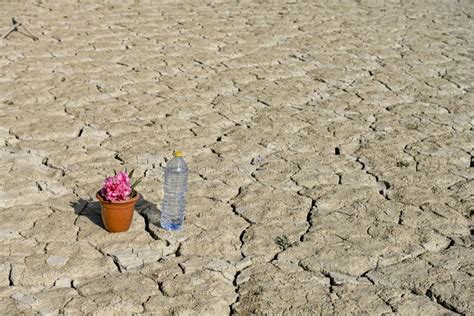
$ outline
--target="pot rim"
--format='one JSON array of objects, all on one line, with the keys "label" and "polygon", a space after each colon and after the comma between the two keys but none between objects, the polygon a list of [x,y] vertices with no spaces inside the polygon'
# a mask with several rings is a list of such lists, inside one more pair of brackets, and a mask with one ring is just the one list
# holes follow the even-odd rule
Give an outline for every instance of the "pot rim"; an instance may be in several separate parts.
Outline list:
[{"label": "pot rim", "polygon": [[136,202],[141,196],[139,192],[136,193],[138,194],[134,197],[123,201],[118,201],[114,202],[108,201],[102,198],[102,197],[100,194],[100,190],[96,193],[96,197],[101,203],[108,204],[123,204],[132,202]]}]

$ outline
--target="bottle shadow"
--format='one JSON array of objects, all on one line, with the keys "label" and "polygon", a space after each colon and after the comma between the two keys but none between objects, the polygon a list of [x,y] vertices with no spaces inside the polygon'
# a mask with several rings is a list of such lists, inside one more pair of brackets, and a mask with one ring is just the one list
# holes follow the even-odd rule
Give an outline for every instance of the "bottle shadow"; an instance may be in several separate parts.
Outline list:
[{"label": "bottle shadow", "polygon": [[[105,230],[101,215],[101,206],[99,202],[92,200],[88,200],[80,198],[76,201],[70,203],[71,207],[73,208],[76,215],[85,217],[91,222]],[[157,206],[153,203],[145,199],[142,195],[135,205],[135,211],[139,213],[144,219],[147,228],[151,224],[160,227],[160,211]]]}]

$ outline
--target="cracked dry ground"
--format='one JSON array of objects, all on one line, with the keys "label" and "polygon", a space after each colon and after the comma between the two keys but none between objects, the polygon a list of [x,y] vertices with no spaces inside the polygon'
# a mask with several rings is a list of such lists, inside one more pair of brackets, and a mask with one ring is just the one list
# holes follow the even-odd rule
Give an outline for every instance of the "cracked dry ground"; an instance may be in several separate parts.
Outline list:
[{"label": "cracked dry ground", "polygon": [[[0,47],[0,208],[0,305],[2,314],[74,314],[135,313],[158,314],[380,314],[421,315],[471,314],[474,309],[473,188],[473,2],[446,1],[438,4],[343,1],[330,5],[307,1],[255,3],[233,1],[210,4],[184,3],[112,5],[84,2],[60,4],[10,2],[1,6],[0,19],[3,33],[13,15],[40,39],[36,41],[14,31]],[[106,174],[126,166],[146,176],[139,189],[145,198],[138,204],[131,230],[127,233],[108,234],[103,228],[94,195]],[[185,231],[171,234],[156,226],[161,201],[164,160],[176,147],[184,151],[191,170]],[[288,236],[289,247],[283,251],[275,242],[276,237]]]}]

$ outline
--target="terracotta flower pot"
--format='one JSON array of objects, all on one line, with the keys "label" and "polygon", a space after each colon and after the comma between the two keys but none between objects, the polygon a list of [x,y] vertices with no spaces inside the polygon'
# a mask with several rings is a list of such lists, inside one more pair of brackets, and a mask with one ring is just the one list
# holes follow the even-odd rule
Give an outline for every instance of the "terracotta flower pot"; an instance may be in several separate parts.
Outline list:
[{"label": "terracotta flower pot", "polygon": [[100,194],[100,192],[97,192],[96,197],[99,201],[101,205],[101,213],[103,222],[105,227],[107,231],[112,232],[123,232],[128,231],[131,224],[133,218],[134,208],[136,203],[140,197],[140,194],[138,194],[134,197],[126,201],[112,202],[104,200]]}]

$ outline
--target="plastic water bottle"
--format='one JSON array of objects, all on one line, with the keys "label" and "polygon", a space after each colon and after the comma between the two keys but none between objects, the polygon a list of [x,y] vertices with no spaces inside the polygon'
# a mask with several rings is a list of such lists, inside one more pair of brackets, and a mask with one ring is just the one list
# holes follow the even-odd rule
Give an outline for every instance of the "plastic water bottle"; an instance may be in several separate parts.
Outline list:
[{"label": "plastic water bottle", "polygon": [[165,170],[164,181],[164,195],[161,213],[161,218],[160,223],[162,228],[173,231],[179,230],[182,228],[185,214],[186,194],[187,190],[188,172],[187,164],[182,157],[182,151],[175,151],[173,159],[167,163]]}]

